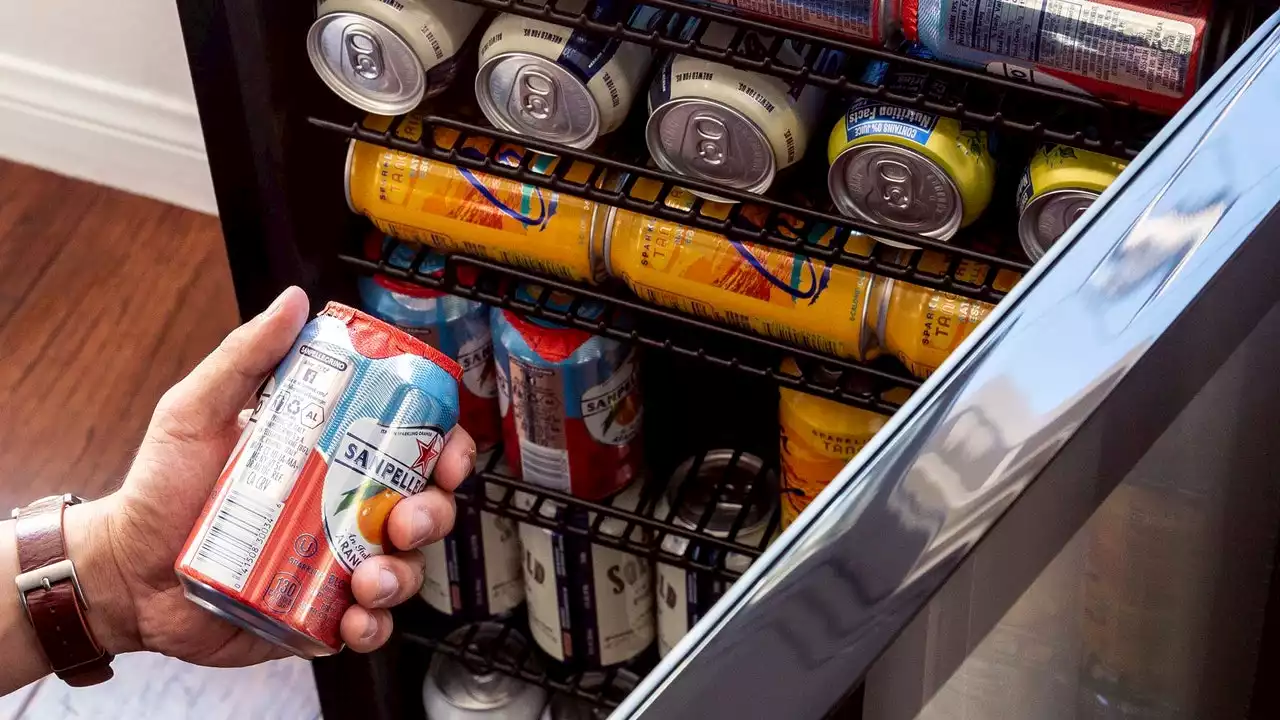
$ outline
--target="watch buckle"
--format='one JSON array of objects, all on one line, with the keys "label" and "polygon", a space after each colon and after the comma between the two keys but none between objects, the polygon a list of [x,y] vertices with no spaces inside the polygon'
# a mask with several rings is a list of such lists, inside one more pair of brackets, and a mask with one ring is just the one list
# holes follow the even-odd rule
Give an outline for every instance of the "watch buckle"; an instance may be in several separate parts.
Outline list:
[{"label": "watch buckle", "polygon": [[19,574],[15,579],[24,611],[29,612],[27,594],[38,589],[51,590],[54,583],[70,580],[76,595],[84,609],[88,610],[89,606],[85,598],[73,562],[69,559],[65,559],[46,566]]}]

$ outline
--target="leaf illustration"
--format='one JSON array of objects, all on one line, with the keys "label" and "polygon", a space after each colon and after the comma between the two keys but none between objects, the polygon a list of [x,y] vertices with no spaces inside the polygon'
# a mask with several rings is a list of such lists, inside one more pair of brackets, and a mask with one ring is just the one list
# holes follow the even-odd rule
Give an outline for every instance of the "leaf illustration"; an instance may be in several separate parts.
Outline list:
[{"label": "leaf illustration", "polygon": [[335,515],[340,514],[349,509],[352,505],[356,505],[381,492],[383,486],[378,483],[367,481],[360,485],[343,493],[342,497],[334,511]]}]

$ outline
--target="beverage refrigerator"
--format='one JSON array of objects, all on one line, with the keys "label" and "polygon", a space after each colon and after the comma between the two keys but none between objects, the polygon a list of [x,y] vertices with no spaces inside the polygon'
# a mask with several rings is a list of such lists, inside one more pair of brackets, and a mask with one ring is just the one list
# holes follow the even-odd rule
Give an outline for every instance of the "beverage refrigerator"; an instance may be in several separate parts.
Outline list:
[{"label": "beverage refrigerator", "polygon": [[[1273,449],[1280,434],[1280,217],[1280,21],[1274,1],[1218,0],[1207,23],[1199,91],[1171,120],[1133,106],[859,45],[818,30],[736,14],[725,4],[648,0],[660,10],[838,50],[859,63],[886,59],[951,83],[947,99],[895,91],[858,75],[730,52],[695,33],[642,32],[564,3],[466,0],[472,4],[823,87],[841,101],[866,96],[955,117],[998,134],[1004,149],[1061,143],[1130,159],[1129,167],[1049,253],[1034,265],[1016,250],[1009,171],[1002,169],[990,221],[945,243],[839,216],[827,200],[825,159],[817,148],[768,200],[685,179],[647,164],[641,102],[621,129],[584,151],[491,128],[454,93],[424,103],[422,125],[512,143],[658,185],[657,200],[559,174],[398,135],[395,126],[375,128],[322,84],[305,53],[314,4],[260,0],[177,0],[239,306],[246,317],[262,309],[287,283],[303,286],[317,304],[330,299],[357,304],[356,278],[374,272],[635,345],[642,351],[649,499],[681,463],[725,448],[778,467],[778,390],[795,390],[892,416],[811,505],[767,547],[704,536],[706,519],[692,527],[524,483],[491,459],[457,500],[461,512],[476,508],[735,583],[662,660],[652,649],[628,667],[643,677],[631,690],[615,668],[589,682],[572,669],[478,652],[421,602],[397,609],[393,641],[370,656],[344,652],[312,663],[326,718],[423,718],[423,678],[434,655],[460,657],[475,671],[509,674],[624,718],[1267,718],[1280,716],[1280,597],[1273,573],[1280,541],[1280,492]],[[614,283],[595,285],[547,277],[482,257],[451,255],[442,274],[363,252],[370,222],[347,208],[342,163],[353,138],[616,207],[646,213],[756,244],[997,305],[990,315],[930,378],[920,381],[891,361],[858,363],[647,302]],[[840,238],[869,231],[914,245],[914,252],[858,254],[835,245],[798,247],[795,238],[742,222],[747,207],[834,226]],[[725,218],[665,205],[660,197],[679,186],[707,189],[740,201]],[[572,526],[536,508],[551,501],[594,512],[595,522]],[[712,561],[671,553],[668,536],[711,545]],[[963,260],[990,269],[976,280],[951,272]],[[728,552],[756,559],[743,573],[723,561]],[[466,95],[475,66],[463,64],[455,90]],[[797,373],[778,370],[785,355],[798,359]],[[516,293],[520,281],[537,283],[545,292]],[[603,531],[605,519],[625,524],[626,532]],[[461,55],[474,59],[477,31]]]}]

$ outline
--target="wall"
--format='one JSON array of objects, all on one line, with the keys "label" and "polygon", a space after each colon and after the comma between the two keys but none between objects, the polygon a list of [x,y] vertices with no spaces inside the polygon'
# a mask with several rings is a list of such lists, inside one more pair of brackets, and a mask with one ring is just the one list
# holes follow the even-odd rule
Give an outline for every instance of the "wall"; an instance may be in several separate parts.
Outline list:
[{"label": "wall", "polygon": [[211,213],[216,207],[175,4],[170,0],[55,0],[41,3],[7,3],[0,29],[0,156]]}]

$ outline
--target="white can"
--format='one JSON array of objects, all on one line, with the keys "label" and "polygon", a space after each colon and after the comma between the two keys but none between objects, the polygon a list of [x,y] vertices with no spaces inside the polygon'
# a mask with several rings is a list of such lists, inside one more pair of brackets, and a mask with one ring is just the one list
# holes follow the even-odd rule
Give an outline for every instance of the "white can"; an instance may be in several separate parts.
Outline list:
[{"label": "white can", "polygon": [[[656,163],[667,171],[749,192],[762,193],[770,187],[777,173],[802,159],[819,118],[827,94],[819,88],[692,57],[676,55],[668,59],[650,87],[648,100],[650,116],[646,128],[646,143]],[[810,48],[786,40],[774,58],[781,64],[802,68]],[[765,58],[773,39],[748,32],[738,46],[746,57]],[[714,23],[700,41],[713,47],[728,47],[735,29]],[[817,57],[817,67],[829,75],[843,59],[843,55],[824,49]],[[692,191],[703,197],[722,202],[733,202],[711,194]]]},{"label": "white can", "polygon": [[[586,148],[599,137],[618,128],[626,117],[652,62],[652,50],[646,47],[515,15],[503,14],[495,18],[480,40],[479,63],[475,84],[477,101],[488,120],[501,129],[576,148]],[[638,29],[651,29],[661,17],[657,10],[642,6],[633,9],[624,3],[600,0],[590,18],[600,22],[616,22],[620,13],[631,12],[630,25]]]},{"label": "white can", "polygon": [[[722,488],[705,526],[700,532],[721,539],[730,538],[736,523],[739,528],[732,542],[763,550],[767,533],[779,525],[774,520],[778,506],[778,481],[775,473],[765,470],[762,461],[753,455],[727,450],[714,450],[705,455],[694,472],[695,459],[687,460],[677,468],[654,511],[654,517],[694,531],[707,510],[717,484]],[[717,574],[691,572],[660,561],[656,566],[658,649],[660,656],[665,656],[726,592],[733,583]],[[752,559],[742,553],[726,552],[717,546],[701,544],[681,536],[667,535],[660,545],[664,551],[691,561],[715,565],[723,558],[725,568],[740,573],[750,566]],[[682,491],[692,472],[694,485]],[[678,505],[672,514],[671,509],[678,497]]]},{"label": "white can", "polygon": [[[453,531],[442,540],[419,549],[424,561],[424,581],[419,594],[426,603],[442,614],[468,620],[480,620],[507,615],[524,601],[524,587],[521,574],[521,555],[516,522],[509,518],[482,511],[476,507],[459,505]],[[485,493],[491,500],[501,501],[506,491],[501,487],[485,484]],[[469,479],[463,488],[473,490],[476,479]],[[477,467],[486,467],[487,458],[477,459]]]},{"label": "white can", "polygon": [[[596,545],[580,535],[563,533],[521,522],[518,529],[524,553],[524,579],[531,637],[552,658],[581,667],[605,667],[625,662],[641,654],[655,639],[653,571],[648,560],[607,547]],[[538,509],[539,516],[585,527],[594,522],[596,515],[547,501]],[[640,483],[636,483],[604,502],[615,507],[635,511],[640,499]],[[620,538],[627,523],[611,518],[601,521],[598,532]],[[516,493],[515,505],[528,511],[536,500],[526,493]],[[646,532],[636,527],[630,539],[642,542]]]},{"label": "white can", "polygon": [[365,111],[383,115],[396,115],[412,110],[425,98],[439,94],[453,82],[457,71],[457,53],[484,12],[480,7],[450,0],[320,0],[317,6],[317,19],[308,33],[308,54],[316,71],[324,82],[342,98]]}]

